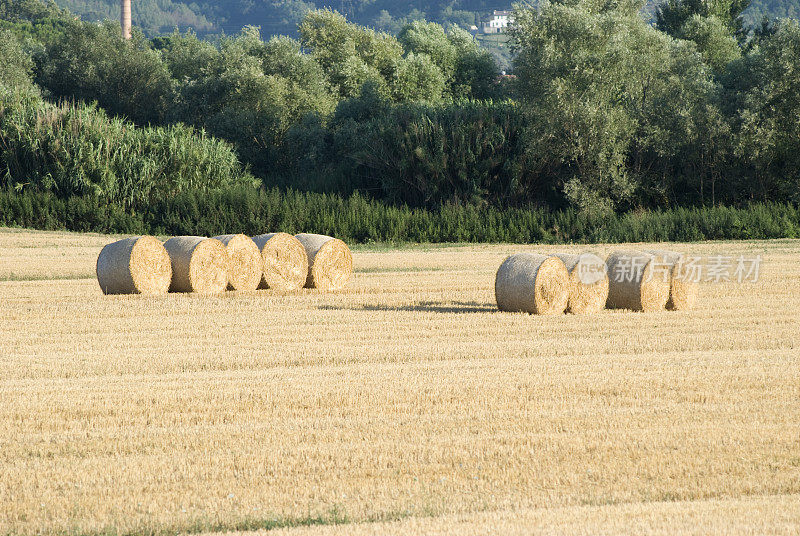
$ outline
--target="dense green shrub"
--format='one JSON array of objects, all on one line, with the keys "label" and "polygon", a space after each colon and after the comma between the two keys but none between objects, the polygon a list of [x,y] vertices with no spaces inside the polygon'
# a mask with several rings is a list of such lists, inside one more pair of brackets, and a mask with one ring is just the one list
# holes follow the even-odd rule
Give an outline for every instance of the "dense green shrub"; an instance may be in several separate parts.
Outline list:
[{"label": "dense green shrub", "polygon": [[38,95],[29,92],[5,89],[0,85],[0,186],[26,190],[48,191],[63,199],[73,196],[90,195],[123,207],[137,207],[188,190],[201,191],[241,184],[253,184],[254,180],[244,172],[229,145],[183,125],[166,127],[138,128],[124,120],[110,118],[95,106],[66,103],[55,105],[42,101]]},{"label": "dense green shrub", "polygon": [[107,202],[95,196],[72,196],[61,199],[52,192],[32,191],[27,190],[21,193],[14,190],[0,190],[0,226],[17,226],[36,229],[63,229],[80,232],[129,233],[133,234],[146,232],[147,227],[141,217],[134,216],[117,205]]},{"label": "dense green shrub", "polygon": [[347,198],[333,195],[238,187],[202,193],[186,192],[159,200],[137,211],[125,210],[91,195],[60,198],[49,192],[0,190],[0,225],[43,229],[177,235],[214,235],[237,232],[253,235],[269,231],[302,232],[309,231],[333,235],[354,243],[379,242],[496,242],[519,243],[604,243],[649,241],[696,241],[708,239],[760,239],[800,237],[800,208],[788,205],[758,204],[741,208],[716,207],[662,211],[647,211],[594,216],[571,209],[553,212],[540,209],[480,209],[469,206],[445,205],[434,210],[416,209],[392,206],[355,194]]},{"label": "dense green shrub", "polygon": [[369,123],[365,129],[372,134],[349,142],[357,148],[349,161],[358,166],[372,178],[370,182],[381,185],[383,197],[393,202],[418,207],[435,207],[447,202],[483,206],[490,204],[498,206],[521,205],[543,200],[547,195],[546,186],[537,182],[538,177],[528,172],[524,162],[524,122],[517,105],[510,103],[466,102],[457,105],[437,106],[408,105],[392,109]]},{"label": "dense green shrub", "polygon": [[[275,184],[325,192],[360,192],[397,204],[415,207],[436,207],[444,203],[506,206],[553,202],[553,193],[544,174],[531,174],[525,162],[524,118],[516,104],[509,102],[466,101],[449,105],[410,104],[393,107],[376,93],[365,92],[357,99],[343,101],[327,125],[309,120],[289,131],[275,174]],[[293,177],[289,184],[277,182],[287,176]],[[291,175],[297,169],[299,177]]]}]

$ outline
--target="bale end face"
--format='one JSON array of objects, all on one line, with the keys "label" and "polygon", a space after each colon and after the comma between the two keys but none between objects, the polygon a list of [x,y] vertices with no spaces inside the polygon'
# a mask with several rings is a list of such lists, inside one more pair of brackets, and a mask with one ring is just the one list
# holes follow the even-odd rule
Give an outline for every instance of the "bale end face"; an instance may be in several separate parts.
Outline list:
[{"label": "bale end face", "polygon": [[308,257],[305,249],[298,239],[288,233],[269,233],[253,237],[254,242],[260,250],[263,267],[263,274],[258,288],[264,289],[268,288],[281,291],[288,291],[299,290],[305,285],[308,274]]},{"label": "bale end face", "polygon": [[228,258],[227,272],[228,276],[228,290],[249,291],[256,290],[263,276],[263,264],[258,247],[252,239],[242,234],[236,234],[213,237],[225,245]]},{"label": "bale end face", "polygon": [[507,312],[525,312],[543,315],[561,314],[565,311],[568,303],[570,286],[569,275],[563,262],[556,257],[527,253],[521,253],[509,256],[501,265],[496,275],[495,286],[496,299],[499,310]]},{"label": "bale end face", "polygon": [[151,236],[141,236],[121,240],[105,246],[98,257],[96,268],[98,282],[104,294],[136,294],[153,295],[166,293],[170,286],[172,271],[169,256],[163,244],[157,239]]},{"label": "bale end face", "polygon": [[169,254],[172,265],[173,274],[170,292],[194,292],[204,294],[216,294],[224,292],[228,284],[228,255],[223,243],[215,239],[188,236],[171,238],[164,245]]},{"label": "bale end face", "polygon": [[659,250],[657,251],[649,251],[650,254],[654,255],[659,266],[659,271],[666,272],[670,282],[670,293],[666,308],[673,311],[688,310],[694,308],[699,290],[699,286],[696,280],[694,280],[686,263],[685,255],[677,252]]},{"label": "bale end face", "polygon": [[564,263],[570,275],[570,294],[567,311],[574,314],[590,314],[599,312],[605,308],[608,296],[609,286],[607,271],[604,261],[599,257],[590,253],[586,253],[579,255],[556,254]]},{"label": "bale end face", "polygon": [[613,252],[606,261],[609,281],[609,293],[606,307],[613,309],[626,309],[645,312],[664,310],[669,297],[670,287],[669,280],[659,275],[656,270],[655,256],[647,253],[635,251],[629,252]]},{"label": "bale end face", "polygon": [[308,256],[309,268],[305,287],[314,288],[324,291],[332,291],[339,290],[345,287],[352,275],[353,268],[352,253],[343,241],[325,235],[305,234],[295,236],[304,247]]}]

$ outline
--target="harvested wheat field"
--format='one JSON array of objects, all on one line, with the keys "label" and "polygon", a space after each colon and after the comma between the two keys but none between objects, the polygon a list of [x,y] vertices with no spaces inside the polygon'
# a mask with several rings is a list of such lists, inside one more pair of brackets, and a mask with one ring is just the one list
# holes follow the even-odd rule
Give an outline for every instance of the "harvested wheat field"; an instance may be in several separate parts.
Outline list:
[{"label": "harvested wheat field", "polygon": [[701,255],[763,256],[759,282],[702,284],[694,310],[642,313],[607,309],[592,315],[498,313],[493,287],[498,267],[511,252],[574,253],[590,250],[604,257],[619,246],[412,246],[396,249],[353,247],[354,274],[346,289],[326,294],[317,290],[236,292],[213,295],[103,296],[93,271],[102,246],[122,237],[0,230],[0,534],[128,535],[275,530],[266,534],[487,534],[491,533],[600,534],[797,534],[800,525],[800,241],[630,245],[632,250],[665,249]]}]

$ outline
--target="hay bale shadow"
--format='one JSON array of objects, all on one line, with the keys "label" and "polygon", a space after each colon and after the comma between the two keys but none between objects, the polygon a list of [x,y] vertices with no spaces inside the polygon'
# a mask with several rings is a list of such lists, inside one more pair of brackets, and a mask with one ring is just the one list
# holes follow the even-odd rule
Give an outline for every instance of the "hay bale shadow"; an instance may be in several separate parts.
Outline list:
[{"label": "hay bale shadow", "polygon": [[446,313],[467,314],[497,312],[497,306],[488,304],[475,302],[446,302],[424,301],[415,304],[407,305],[367,305],[346,307],[330,305],[322,305],[317,308],[324,310],[378,311],[392,311],[425,312]]}]

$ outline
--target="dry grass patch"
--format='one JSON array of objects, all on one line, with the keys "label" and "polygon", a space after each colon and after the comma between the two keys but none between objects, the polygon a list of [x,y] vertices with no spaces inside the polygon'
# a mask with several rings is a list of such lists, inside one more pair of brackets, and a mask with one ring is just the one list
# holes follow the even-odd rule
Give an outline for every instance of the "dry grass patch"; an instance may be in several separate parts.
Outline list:
[{"label": "dry grass patch", "polygon": [[[464,533],[487,526],[483,514],[514,526],[512,509],[526,519],[562,519],[576,511],[575,524],[591,533],[597,518],[622,527],[640,506],[642,533],[668,516],[679,520],[714,497],[738,502],[762,494],[764,504],[737,518],[720,514],[714,523],[740,519],[745,531],[774,526],[796,509],[790,495],[800,493],[800,408],[797,404],[800,336],[800,241],[670,244],[668,249],[699,254],[761,254],[765,261],[759,283],[702,285],[695,310],[641,314],[607,310],[591,316],[506,314],[496,311],[493,285],[496,269],[511,251],[581,253],[582,247],[503,246],[483,245],[354,253],[356,273],[347,289],[331,295],[309,290],[286,294],[271,290],[243,294],[143,296],[103,296],[94,280],[0,282],[0,533],[178,532],[201,527],[271,526],[272,520],[328,519],[334,510],[352,522],[398,517],[445,517],[442,523]],[[25,273],[49,275],[56,264],[65,273],[89,273],[107,237],[54,234],[47,239],[70,247],[46,249],[39,271],[28,265]],[[23,242],[37,243],[42,235],[0,232],[0,243],[14,241],[12,261],[0,254],[0,273],[10,272]],[[357,272],[396,266],[432,267],[426,272]],[[611,504],[590,515],[580,508]],[[656,515],[666,500],[675,510]],[[607,254],[611,245],[591,248]]]}]

